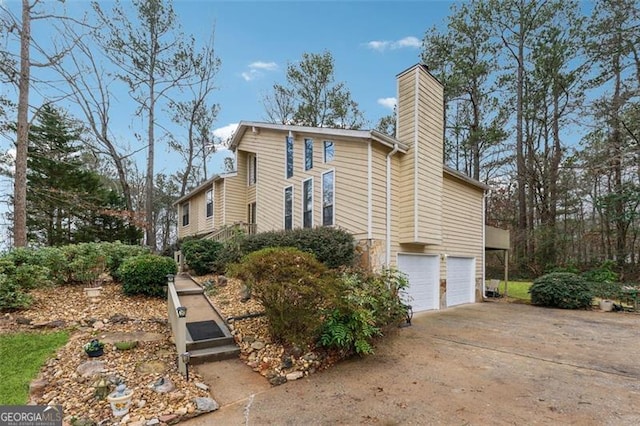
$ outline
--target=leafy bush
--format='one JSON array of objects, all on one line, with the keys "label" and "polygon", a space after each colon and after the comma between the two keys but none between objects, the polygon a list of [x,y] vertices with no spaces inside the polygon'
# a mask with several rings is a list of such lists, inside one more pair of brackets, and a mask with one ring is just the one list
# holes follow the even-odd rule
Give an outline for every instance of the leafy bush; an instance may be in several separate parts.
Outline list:
[{"label": "leafy bush", "polygon": [[582,277],[587,281],[599,283],[608,282],[617,282],[619,278],[618,273],[614,271],[615,265],[614,261],[610,260],[606,260],[598,267],[587,271],[582,274]]},{"label": "leafy bush", "polygon": [[354,352],[361,355],[373,353],[373,339],[382,333],[383,328],[390,325],[399,325],[406,317],[406,307],[401,299],[400,294],[408,285],[408,281],[403,274],[395,270],[385,270],[381,274],[347,273],[342,274],[339,296],[337,302],[338,306],[331,311],[323,325],[320,344],[327,347],[335,347],[341,350],[344,355]]},{"label": "leafy bush", "polygon": [[10,255],[0,258],[0,274],[3,274],[5,280],[14,287],[23,290],[28,290],[36,288],[45,287],[51,284],[50,278],[51,274],[50,270],[46,266],[42,266],[36,262],[35,264],[29,263],[34,261],[33,257],[27,260],[23,258],[18,260],[17,265],[14,261],[14,258]]},{"label": "leafy bush", "polygon": [[318,227],[314,228],[303,228],[286,231],[273,231],[247,236],[242,243],[242,251],[247,254],[267,247],[294,247],[302,251],[313,253],[316,259],[328,267],[333,269],[343,266],[351,266],[355,258],[355,241],[352,235],[342,229],[329,227]]},{"label": "leafy bush", "polygon": [[197,275],[205,275],[214,272],[221,272],[218,260],[219,256],[223,249],[223,244],[214,240],[206,239],[199,239],[195,240],[188,240],[183,242],[181,248],[185,262],[190,269]]},{"label": "leafy bush", "polygon": [[573,309],[586,308],[591,306],[593,295],[588,282],[578,275],[571,273],[565,273],[559,272],[543,275],[535,280],[529,290],[532,304],[567,309]]},{"label": "leafy bush", "polygon": [[230,275],[244,280],[251,290],[254,297],[263,304],[272,336],[276,340],[301,346],[312,344],[318,340],[323,319],[322,312],[330,307],[336,297],[337,281],[323,264],[317,261],[312,255],[293,248],[267,248],[251,253],[244,257],[241,263],[233,265],[229,272]]},{"label": "leafy bush", "polygon": [[176,264],[173,259],[156,255],[148,254],[128,258],[123,262],[118,271],[118,273],[122,278],[124,294],[133,295],[140,294],[150,296],[160,297],[164,296],[165,292],[164,288],[167,284],[167,274],[176,274],[177,268]]},{"label": "leafy bush", "polygon": [[103,251],[106,256],[106,266],[113,280],[118,281],[122,280],[119,274],[119,269],[124,260],[131,257],[147,254],[151,254],[148,248],[136,245],[132,245],[124,244],[118,241],[119,242],[106,243],[102,243]]},{"label": "leafy bush", "polygon": [[28,308],[31,304],[33,298],[27,294],[13,281],[9,279],[4,274],[0,274],[0,311],[10,311]]}]

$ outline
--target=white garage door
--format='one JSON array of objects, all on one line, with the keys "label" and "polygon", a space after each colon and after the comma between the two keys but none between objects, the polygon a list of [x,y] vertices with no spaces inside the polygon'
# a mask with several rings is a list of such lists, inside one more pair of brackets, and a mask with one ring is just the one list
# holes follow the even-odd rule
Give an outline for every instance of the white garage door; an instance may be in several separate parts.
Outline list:
[{"label": "white garage door", "polygon": [[408,302],[411,305],[414,312],[437,309],[439,308],[439,260],[438,256],[426,255],[398,254],[398,269],[407,275],[409,282],[409,287],[407,291],[410,299]]},{"label": "white garage door", "polygon": [[446,302],[448,307],[462,304],[475,302],[475,281],[474,277],[475,263],[475,258],[447,257],[447,264]]}]

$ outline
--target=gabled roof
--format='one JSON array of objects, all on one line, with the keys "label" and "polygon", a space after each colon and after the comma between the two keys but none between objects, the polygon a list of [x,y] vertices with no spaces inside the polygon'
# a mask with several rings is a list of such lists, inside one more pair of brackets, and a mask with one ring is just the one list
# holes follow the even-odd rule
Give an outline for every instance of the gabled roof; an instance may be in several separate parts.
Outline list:
[{"label": "gabled roof", "polygon": [[367,140],[372,140],[390,148],[397,146],[400,152],[407,153],[408,146],[394,138],[376,130],[360,130],[318,127],[277,124],[272,123],[245,121],[239,122],[239,124],[231,140],[229,148],[234,151],[247,130],[262,129],[274,130],[287,132],[315,134],[330,138],[338,137],[341,138]]},{"label": "gabled roof", "polygon": [[210,188],[215,181],[226,177],[235,175],[237,173],[233,172],[234,173],[221,174],[217,174],[205,181],[189,192],[175,201],[173,204],[175,206],[188,199],[194,197],[192,196],[206,189]]}]

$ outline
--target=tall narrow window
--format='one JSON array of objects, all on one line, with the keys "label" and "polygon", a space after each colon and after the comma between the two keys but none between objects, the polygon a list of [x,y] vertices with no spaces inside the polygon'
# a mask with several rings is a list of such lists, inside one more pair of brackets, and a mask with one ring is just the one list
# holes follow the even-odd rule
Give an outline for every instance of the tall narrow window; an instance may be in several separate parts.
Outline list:
[{"label": "tall narrow window", "polygon": [[213,190],[208,190],[206,193],[206,217],[212,217],[213,215]]},{"label": "tall narrow window", "polygon": [[284,230],[291,230],[293,227],[293,185],[284,189]]},{"label": "tall narrow window", "polygon": [[287,136],[286,139],[286,178],[290,178],[293,176],[294,166],[294,140],[292,136]]},{"label": "tall narrow window", "polygon": [[311,139],[305,139],[304,161],[304,164],[305,170],[309,170],[313,168],[313,140]]},{"label": "tall narrow window", "polygon": [[303,182],[303,195],[302,199],[303,203],[303,228],[311,228],[313,225],[313,179],[308,179]]},{"label": "tall narrow window", "polygon": [[334,192],[335,184],[334,175],[334,171],[327,171],[322,176],[322,201],[323,205],[322,214],[322,222],[323,226],[330,226],[334,225],[334,199],[335,201]]},{"label": "tall narrow window", "polygon": [[248,185],[251,186],[256,184],[257,180],[257,159],[255,154],[249,154],[248,159]]},{"label": "tall narrow window", "polygon": [[334,143],[331,141],[324,141],[324,161],[325,163],[330,162],[334,159]]},{"label": "tall narrow window", "polygon": [[257,223],[256,221],[257,205],[255,202],[253,203],[248,204],[247,217],[247,221],[249,224],[253,224]]},{"label": "tall narrow window", "polygon": [[182,207],[182,226],[186,226],[189,225],[189,203],[183,203],[181,209]]}]

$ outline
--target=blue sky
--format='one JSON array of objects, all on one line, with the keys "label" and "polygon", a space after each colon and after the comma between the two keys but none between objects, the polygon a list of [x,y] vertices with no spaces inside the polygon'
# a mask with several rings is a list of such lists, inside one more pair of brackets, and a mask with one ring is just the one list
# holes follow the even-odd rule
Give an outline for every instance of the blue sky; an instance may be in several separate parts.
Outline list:
[{"label": "blue sky", "polygon": [[213,96],[222,107],[218,117],[216,135],[225,136],[239,120],[263,121],[265,116],[261,98],[270,91],[274,83],[284,83],[287,64],[299,60],[304,52],[319,53],[327,50],[334,56],[336,81],[344,81],[367,118],[367,127],[375,127],[379,118],[392,112],[396,91],[395,75],[418,62],[422,39],[427,29],[434,25],[442,26],[445,21],[451,2],[437,1],[279,1],[228,1],[218,2],[180,1],[175,4],[175,9],[185,27],[204,40],[215,25],[215,46],[222,63],[218,78],[219,89]]},{"label": "blue sky", "polygon": [[[287,64],[299,60],[303,53],[320,53],[327,50],[334,56],[336,81],[344,82],[365,115],[368,128],[373,128],[381,117],[392,112],[396,94],[395,75],[420,61],[421,42],[426,30],[434,25],[443,27],[452,2],[438,1],[203,1],[175,0],[174,8],[185,33],[193,35],[199,43],[206,43],[214,30],[216,55],[221,59],[221,67],[216,80],[217,89],[210,100],[221,105],[214,135],[226,137],[235,124],[242,120],[264,121],[266,116],[260,99],[271,90],[274,83],[284,83]],[[114,111],[117,137],[130,142],[132,132],[145,134],[144,121],[132,114],[135,106],[122,89],[118,96],[118,104]],[[161,141],[156,150],[156,172],[172,173],[177,167],[176,154],[170,154]],[[66,1],[67,14],[78,16],[91,8],[88,1]],[[33,35],[41,43],[49,37],[50,27],[40,22],[34,22]],[[18,16],[20,4],[17,0],[1,0]],[[212,158],[209,170],[221,168],[222,154]],[[113,2],[100,1],[102,8],[110,12]],[[144,170],[144,151],[136,157]],[[32,100],[34,105],[39,105],[34,94]],[[37,69],[33,73],[43,72]]]}]

